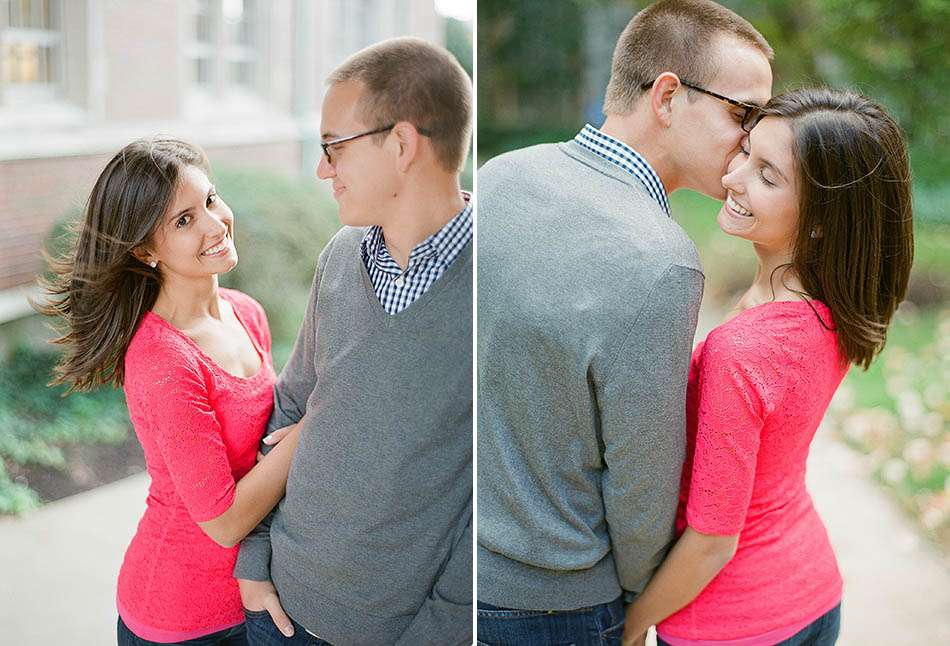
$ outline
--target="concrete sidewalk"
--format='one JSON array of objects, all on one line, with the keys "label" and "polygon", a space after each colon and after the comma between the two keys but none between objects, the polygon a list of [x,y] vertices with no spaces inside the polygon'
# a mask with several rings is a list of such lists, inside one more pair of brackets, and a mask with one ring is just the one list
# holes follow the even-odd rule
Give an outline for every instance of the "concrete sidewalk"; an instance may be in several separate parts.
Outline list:
[{"label": "concrete sidewalk", "polygon": [[116,644],[116,627],[115,594],[117,575],[124,553],[144,509],[149,479],[144,473],[99,488],[51,503],[19,519],[0,518],[0,644],[14,646],[45,646],[51,644],[68,644],[72,646],[107,646]]},{"label": "concrete sidewalk", "polygon": [[[49,505],[21,519],[0,519],[0,643],[21,646],[44,646],[55,643],[68,643],[72,646],[108,646],[115,643],[114,585],[122,556],[144,506],[148,478],[138,475]],[[809,466],[809,485],[818,508],[829,529],[846,583],[840,646],[891,646],[899,644],[950,644],[950,572],[939,555],[919,537],[895,504],[861,472],[859,456],[820,432],[815,441]]]}]

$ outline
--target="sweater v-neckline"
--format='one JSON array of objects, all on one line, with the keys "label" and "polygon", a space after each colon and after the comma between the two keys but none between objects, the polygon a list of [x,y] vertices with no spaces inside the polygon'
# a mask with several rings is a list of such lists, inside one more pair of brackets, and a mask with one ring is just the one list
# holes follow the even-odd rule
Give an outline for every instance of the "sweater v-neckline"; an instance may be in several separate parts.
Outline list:
[{"label": "sweater v-neckline", "polygon": [[447,284],[454,281],[455,277],[461,273],[460,266],[470,264],[472,242],[471,238],[465,245],[455,260],[428,289],[404,309],[394,314],[388,313],[380,301],[376,293],[364,261],[360,253],[355,253],[355,260],[358,264],[365,297],[371,302],[369,304],[374,316],[386,325],[391,325],[400,320],[415,318],[415,312],[423,309],[437,294]]}]

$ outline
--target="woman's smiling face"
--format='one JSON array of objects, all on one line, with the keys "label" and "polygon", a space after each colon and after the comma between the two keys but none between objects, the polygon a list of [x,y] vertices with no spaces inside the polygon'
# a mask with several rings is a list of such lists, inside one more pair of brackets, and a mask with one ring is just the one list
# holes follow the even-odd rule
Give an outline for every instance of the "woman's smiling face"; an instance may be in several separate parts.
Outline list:
[{"label": "woman's smiling face", "polygon": [[745,144],[746,148],[732,160],[722,183],[727,192],[726,199],[717,217],[718,224],[725,233],[749,240],[772,252],[785,253],[793,250],[797,234],[799,210],[799,180],[793,152],[794,141],[793,134],[786,120],[778,117],[765,117],[752,131]]},{"label": "woman's smiling face", "polygon": [[184,166],[180,172],[176,192],[171,204],[154,234],[151,249],[152,257],[159,262],[159,269],[166,278],[175,275],[185,278],[193,278],[229,272],[237,264],[237,255],[233,242],[234,217],[230,209],[217,195],[213,186],[203,171],[195,166]]}]

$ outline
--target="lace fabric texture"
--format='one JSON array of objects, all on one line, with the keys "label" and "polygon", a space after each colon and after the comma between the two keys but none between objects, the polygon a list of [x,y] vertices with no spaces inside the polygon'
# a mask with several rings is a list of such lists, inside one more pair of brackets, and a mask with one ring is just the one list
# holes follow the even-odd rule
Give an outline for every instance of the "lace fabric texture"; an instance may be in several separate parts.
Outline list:
[{"label": "lace fabric texture", "polygon": [[820,616],[841,594],[842,581],[827,534],[805,487],[805,467],[809,446],[831,398],[848,369],[839,357],[836,334],[822,326],[818,316],[831,328],[831,312],[821,303],[776,302],[749,309],[711,332],[693,353],[687,390],[687,456],[683,473],[677,529],[681,533],[687,525],[704,534],[740,536],[736,555],[695,600],[662,623],[659,630],[680,638],[725,640],[758,635]]},{"label": "lace fabric texture", "polygon": [[271,341],[265,314],[259,303],[239,292],[222,288],[219,294],[230,303],[262,359],[260,371],[246,379],[229,374],[206,356],[192,340],[149,311],[141,323],[127,351],[125,392],[133,427],[143,448],[151,481],[145,512],[128,549],[119,575],[117,601],[124,620],[143,638],[158,641],[177,641],[209,633],[242,622],[243,614],[238,589],[232,571],[238,548],[222,548],[206,535],[196,523],[213,519],[231,507],[236,482],[255,465],[257,449],[273,406],[273,387],[276,380],[270,354]]}]

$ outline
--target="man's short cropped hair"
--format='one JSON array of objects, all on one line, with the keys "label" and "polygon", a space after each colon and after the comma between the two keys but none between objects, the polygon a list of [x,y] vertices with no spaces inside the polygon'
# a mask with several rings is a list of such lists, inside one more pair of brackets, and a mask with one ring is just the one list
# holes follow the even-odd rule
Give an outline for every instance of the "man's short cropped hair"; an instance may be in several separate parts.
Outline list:
[{"label": "man's short cropped hair", "polygon": [[404,120],[428,133],[440,166],[451,172],[460,172],[466,158],[471,134],[472,102],[471,80],[456,59],[445,49],[418,38],[401,37],[387,40],[368,47],[350,56],[326,79],[329,86],[348,81],[358,81],[365,85],[365,93],[358,107],[358,114],[368,127],[378,129]]},{"label": "man's short cropped hair", "polygon": [[640,11],[628,24],[621,35],[614,51],[611,74],[604,102],[604,114],[629,114],[644,91],[641,86],[654,80],[663,72],[672,72],[683,80],[692,84],[703,86],[715,77],[724,62],[711,55],[712,48],[718,36],[730,36],[761,51],[770,61],[773,57],[773,51],[766,39],[746,20],[734,12],[710,0],[660,0]]}]

